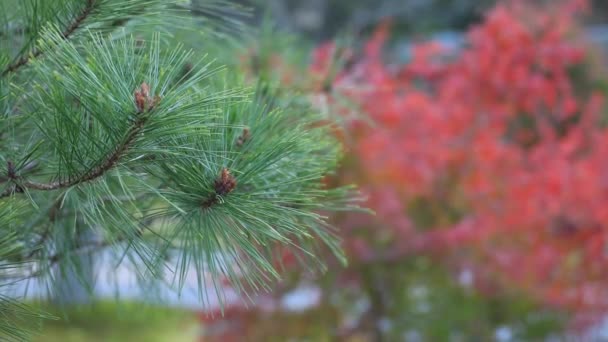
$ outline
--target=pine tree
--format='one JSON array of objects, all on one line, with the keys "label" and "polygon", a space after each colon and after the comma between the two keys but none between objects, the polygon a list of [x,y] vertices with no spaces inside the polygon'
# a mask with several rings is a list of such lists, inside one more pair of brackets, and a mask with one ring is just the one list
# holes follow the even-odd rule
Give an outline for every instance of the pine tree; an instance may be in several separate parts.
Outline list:
[{"label": "pine tree", "polygon": [[[130,263],[143,284],[166,278],[166,272],[174,273],[176,289],[181,287],[190,264],[196,267],[202,302],[205,297],[204,288],[210,285],[221,292],[220,279],[226,278],[242,292],[262,290],[281,275],[274,259],[278,246],[288,247],[297,258],[311,267],[322,264],[313,257],[319,240],[339,256],[338,242],[322,212],[353,209],[351,188],[327,189],[322,180],[335,169],[341,153],[326,123],[296,98],[277,94],[268,84],[247,89],[237,71],[175,45],[170,36],[173,25],[196,25],[205,40],[221,39],[235,27],[233,18],[225,18],[227,5],[214,0],[198,2],[196,10],[208,15],[198,19],[189,18],[186,1],[141,0],[0,0],[0,295],[0,337],[18,340],[26,337],[19,323],[34,313],[9,292],[13,283],[33,278],[53,286],[68,272],[86,273],[80,257],[110,249],[118,263]],[[80,238],[89,230],[96,238],[90,241]]]}]

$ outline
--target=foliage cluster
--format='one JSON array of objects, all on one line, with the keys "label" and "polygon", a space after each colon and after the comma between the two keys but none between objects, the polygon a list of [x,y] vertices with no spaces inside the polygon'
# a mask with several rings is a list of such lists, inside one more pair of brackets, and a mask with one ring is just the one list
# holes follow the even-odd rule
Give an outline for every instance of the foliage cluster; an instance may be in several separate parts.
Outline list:
[{"label": "foliage cluster", "polygon": [[0,300],[1,311],[0,330],[3,339],[25,339],[20,323],[31,313],[14,299],[26,295],[29,282],[35,282],[52,296],[68,276],[76,277],[88,290],[93,292],[95,276],[87,277],[90,265],[82,261],[98,252],[111,253],[112,263],[129,265],[145,287],[165,281],[179,291],[190,271],[195,274],[202,303],[215,291],[221,292],[220,276],[227,276],[236,288],[259,292],[279,277],[273,249],[277,243],[286,247],[311,269],[320,264],[314,254],[319,238],[340,257],[338,242],[326,218],[317,210],[345,210],[353,207],[351,187],[328,188],[322,179],[335,170],[342,151],[325,124],[320,123],[318,112],[274,94],[273,89],[261,83],[253,87],[244,84],[238,72],[209,57],[185,49],[171,39],[173,32],[186,26],[211,47],[213,41],[233,42],[227,35],[241,28],[230,4],[220,0],[206,0],[191,8],[189,1],[141,0],[3,0],[0,4]]}]

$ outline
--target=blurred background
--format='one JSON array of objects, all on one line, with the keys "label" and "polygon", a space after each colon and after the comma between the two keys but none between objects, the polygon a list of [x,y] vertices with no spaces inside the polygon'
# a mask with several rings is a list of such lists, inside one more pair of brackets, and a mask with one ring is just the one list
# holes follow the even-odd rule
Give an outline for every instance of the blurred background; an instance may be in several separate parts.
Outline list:
[{"label": "blurred background", "polygon": [[[136,289],[128,271],[105,264],[101,256],[95,266],[109,276],[97,280],[98,300],[82,299],[62,311],[51,304],[39,304],[62,319],[45,323],[40,341],[580,341],[608,341],[607,309],[608,301],[608,118],[606,56],[608,45],[608,1],[576,0],[500,1],[488,0],[234,0],[252,11],[244,20],[254,29],[241,34],[242,43],[218,53],[221,61],[236,66],[247,80],[261,78],[277,86],[280,94],[294,94],[330,119],[346,153],[339,172],[328,179],[329,184],[357,184],[366,198],[365,205],[377,214],[345,213],[332,217],[350,261],[344,268],[327,251],[319,250],[319,257],[328,267],[326,274],[312,274],[286,252],[281,261],[285,280],[268,293],[242,301],[226,283],[224,301],[200,304],[194,290],[179,296],[160,286],[158,301]],[[176,35],[183,43],[197,50],[214,49],[186,33]],[[191,0],[191,14],[198,17],[197,5],[206,0]]]}]

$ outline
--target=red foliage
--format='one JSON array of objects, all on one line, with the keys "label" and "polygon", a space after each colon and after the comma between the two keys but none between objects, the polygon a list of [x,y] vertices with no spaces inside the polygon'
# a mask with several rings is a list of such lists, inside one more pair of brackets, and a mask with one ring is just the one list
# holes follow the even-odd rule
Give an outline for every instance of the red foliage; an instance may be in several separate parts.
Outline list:
[{"label": "red foliage", "polygon": [[[590,75],[575,76],[589,69],[587,48],[576,40],[575,10],[584,9],[585,1],[571,1],[564,4],[531,11],[528,5],[517,2],[499,5],[486,15],[485,22],[469,31],[461,51],[452,51],[435,42],[413,46],[411,62],[393,69],[384,63],[380,52],[387,35],[387,27],[382,27],[366,46],[360,60],[335,78],[331,91],[316,95],[331,104],[339,97],[345,97],[356,104],[369,120],[354,119],[347,122],[351,139],[346,139],[353,160],[344,171],[347,181],[355,179],[369,195],[368,205],[379,213],[374,219],[347,218],[339,224],[348,231],[372,226],[379,234],[377,238],[391,243],[350,238],[346,242],[351,259],[371,260],[382,253],[399,257],[414,251],[461,250],[463,246],[470,246],[477,275],[491,274],[510,286],[518,286],[551,303],[586,310],[606,309],[608,292],[603,284],[608,280],[606,244],[608,228],[608,131],[600,122],[603,107],[603,96],[589,89]],[[325,45],[315,56],[312,71],[321,74],[328,68],[331,45]],[[432,223],[416,224],[414,218],[422,208],[433,215]]]}]

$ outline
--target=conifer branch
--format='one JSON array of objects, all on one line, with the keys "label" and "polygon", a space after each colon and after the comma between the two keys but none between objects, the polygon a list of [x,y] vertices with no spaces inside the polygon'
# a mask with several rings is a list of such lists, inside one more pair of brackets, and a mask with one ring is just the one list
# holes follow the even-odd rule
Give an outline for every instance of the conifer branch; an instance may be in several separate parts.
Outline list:
[{"label": "conifer branch", "polygon": [[[97,0],[86,0],[86,3],[80,14],[74,18],[72,22],[67,26],[61,34],[61,36],[65,41],[76,32],[82,25],[85,20],[90,16],[94,9],[97,2]],[[36,48],[28,55],[22,56],[14,62],[6,67],[0,76],[5,76],[18,70],[22,67],[26,66],[31,60],[40,56],[44,52],[40,49]]]},{"label": "conifer branch", "polygon": [[78,177],[62,181],[58,181],[47,183],[40,183],[29,181],[23,182],[21,185],[26,188],[30,189],[46,191],[69,187],[97,179],[115,166],[123,155],[130,147],[135,140],[137,136],[142,130],[146,121],[147,117],[138,117],[130,128],[123,142],[116,147],[113,152],[109,154],[101,164]]},{"label": "conifer branch", "polygon": [[[260,82],[255,98],[237,77],[215,76],[222,68],[200,60],[195,51],[185,51],[176,41],[161,39],[161,33],[154,33],[149,45],[130,33],[114,37],[115,26],[131,20],[138,28],[157,26],[156,15],[162,15],[164,21],[173,1],[153,0],[31,0],[35,4],[44,4],[37,13],[15,10],[16,17],[6,22],[32,28],[30,32],[15,32],[16,38],[25,38],[27,57],[10,49],[3,56],[13,56],[0,67],[0,79],[26,71],[29,77],[15,77],[12,91],[0,94],[0,104],[10,109],[20,102],[19,110],[30,115],[0,119],[7,127],[1,143],[7,147],[0,158],[0,232],[0,257],[3,261],[0,288],[17,278],[46,277],[62,279],[82,271],[79,257],[115,248],[121,263],[125,256],[145,268],[140,276],[162,281],[161,266],[175,270],[174,286],[180,291],[192,264],[199,279],[209,276],[229,278],[243,293],[265,288],[280,276],[271,250],[277,243],[298,251],[303,261],[314,260],[315,237],[342,260],[338,242],[327,220],[315,211],[337,211],[354,209],[349,188],[324,189],[321,178],[335,169],[341,151],[329,131],[318,123],[320,115],[297,101],[274,101],[274,92]],[[213,27],[207,31],[225,36],[238,16],[223,0],[208,0],[199,5]],[[100,234],[85,240],[81,233],[92,229]],[[52,271],[58,265],[70,272],[58,275]],[[0,336],[8,325],[0,318]],[[89,27],[100,34],[81,34]],[[79,282],[87,284],[91,280],[80,276]],[[185,13],[177,10],[177,20]],[[187,19],[194,25],[199,21]]]},{"label": "conifer branch", "polygon": [[144,125],[147,120],[147,116],[143,116],[137,118],[129,130],[123,142],[115,148],[113,152],[109,154],[101,164],[78,177],[71,179],[46,183],[41,183],[30,181],[26,181],[7,188],[0,194],[0,198],[7,197],[14,193],[22,193],[24,188],[35,190],[48,191],[66,188],[97,179],[114,167],[134,142],[137,136],[143,129]]},{"label": "conifer branch", "polygon": [[[151,97],[149,94],[149,87],[144,81],[139,90],[134,91],[134,98],[137,111],[135,114],[135,119],[127,132],[123,140],[104,160],[101,164],[75,178],[47,183],[41,183],[30,181],[25,181],[8,188],[4,192],[0,193],[0,198],[9,196],[13,193],[18,192],[23,192],[23,189],[31,189],[35,190],[48,191],[66,188],[97,179],[113,168],[132,145],[143,128],[149,117],[149,114],[160,101],[159,96]],[[13,164],[9,161],[7,178],[13,180],[19,179],[15,173]]]}]

